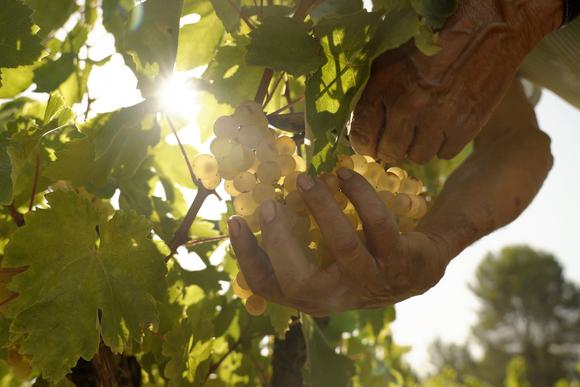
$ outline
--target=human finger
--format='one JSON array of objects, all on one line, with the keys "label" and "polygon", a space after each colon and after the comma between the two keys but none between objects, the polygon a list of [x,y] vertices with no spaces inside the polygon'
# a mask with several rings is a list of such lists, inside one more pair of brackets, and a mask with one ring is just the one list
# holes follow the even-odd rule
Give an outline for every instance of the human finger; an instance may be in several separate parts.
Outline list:
[{"label": "human finger", "polygon": [[306,204],[317,223],[323,235],[325,242],[333,255],[340,270],[346,277],[358,281],[368,279],[368,275],[377,269],[375,260],[361,241],[324,183],[318,179],[314,179],[306,174],[301,174],[298,178],[298,188]]},{"label": "human finger", "polygon": [[231,243],[237,258],[240,269],[244,275],[252,292],[261,296],[267,299],[276,301],[282,299],[282,293],[267,255],[259,246],[256,238],[243,218],[235,215],[228,220],[228,230]]}]

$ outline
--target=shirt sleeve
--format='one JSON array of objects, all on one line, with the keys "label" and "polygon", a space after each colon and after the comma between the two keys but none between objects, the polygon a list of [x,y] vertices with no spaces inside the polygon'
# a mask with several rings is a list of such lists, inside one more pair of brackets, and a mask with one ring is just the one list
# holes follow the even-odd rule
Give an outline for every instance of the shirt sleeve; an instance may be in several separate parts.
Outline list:
[{"label": "shirt sleeve", "polygon": [[542,88],[546,88],[557,94],[571,104],[580,109],[580,18],[577,19],[563,28],[552,33],[544,38],[536,48],[526,57],[519,70],[519,75],[525,79]]}]

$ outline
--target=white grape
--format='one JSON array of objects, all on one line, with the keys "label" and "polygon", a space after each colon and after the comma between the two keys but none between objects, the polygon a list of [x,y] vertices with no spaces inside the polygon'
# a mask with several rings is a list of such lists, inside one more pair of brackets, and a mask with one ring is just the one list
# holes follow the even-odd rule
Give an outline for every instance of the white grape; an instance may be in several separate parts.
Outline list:
[{"label": "white grape", "polygon": [[277,162],[268,161],[268,162],[261,163],[258,167],[257,172],[258,179],[262,182],[270,184],[274,184],[278,182],[278,181],[282,175],[281,169]]},{"label": "white grape", "polygon": [[287,155],[292,156],[296,151],[297,147],[295,141],[291,138],[287,136],[282,136],[276,139],[276,146],[279,154],[282,155]]},{"label": "white grape", "polygon": [[394,173],[387,172],[378,178],[375,188],[380,191],[398,192],[400,187],[401,182],[399,178]]},{"label": "white grape", "polygon": [[268,200],[272,200],[276,199],[276,193],[275,189],[271,184],[263,183],[258,183],[254,188],[252,192],[253,198],[257,203],[261,203]]},{"label": "white grape", "polygon": [[199,154],[193,159],[192,164],[193,171],[196,177],[200,179],[210,178],[218,173],[218,163],[216,159],[212,155],[206,154]]},{"label": "white grape", "polygon": [[283,187],[286,192],[289,193],[297,190],[297,179],[299,175],[301,172],[296,171],[284,177]]},{"label": "white grape", "polygon": [[214,126],[214,134],[219,137],[230,139],[234,139],[238,136],[239,126],[236,122],[232,116],[221,116],[215,121]]},{"label": "white grape", "polygon": [[268,119],[264,113],[261,105],[253,101],[244,101],[238,105],[234,112],[233,117],[237,123],[238,123],[242,126],[247,125],[255,125],[261,127],[268,128]]},{"label": "white grape", "polygon": [[256,178],[254,174],[246,171],[241,172],[234,177],[233,181],[235,189],[242,193],[251,191],[255,187],[257,183]]},{"label": "white grape", "polygon": [[400,189],[399,187],[399,192],[404,193],[406,193],[412,195],[417,195],[421,193],[423,187],[422,183],[419,179],[410,176],[405,178],[401,181]]},{"label": "white grape", "polygon": [[364,156],[356,154],[350,157],[353,163],[353,170],[363,176],[367,169],[367,161]]},{"label": "white grape", "polygon": [[283,155],[285,154],[281,155],[277,158],[277,162],[280,167],[282,176],[286,176],[290,174],[295,171],[296,167],[296,161],[293,156],[289,155]]},{"label": "white grape", "polygon": [[243,145],[251,149],[256,149],[258,145],[265,138],[269,137],[269,132],[267,128],[262,127],[253,125],[241,126],[238,136],[238,142]]},{"label": "white grape", "polygon": [[256,150],[256,159],[261,162],[270,161],[276,161],[279,156],[276,144],[268,139],[263,139],[259,144]]},{"label": "white grape", "polygon": [[244,216],[248,216],[254,213],[258,207],[258,203],[254,200],[251,192],[246,192],[241,194],[234,198],[233,202],[234,204],[234,208],[237,214]]},{"label": "white grape", "polygon": [[401,180],[402,180],[409,176],[408,175],[406,171],[399,167],[392,167],[388,169],[387,168],[387,172],[391,173],[395,175]]},{"label": "white grape", "polygon": [[265,299],[257,295],[253,294],[248,297],[245,303],[245,307],[248,313],[253,316],[258,316],[262,315],[265,311],[267,307],[267,303]]},{"label": "white grape", "polygon": [[222,158],[228,155],[233,149],[234,145],[230,139],[223,137],[217,137],[212,140],[210,145],[210,149],[213,155],[218,159]]}]

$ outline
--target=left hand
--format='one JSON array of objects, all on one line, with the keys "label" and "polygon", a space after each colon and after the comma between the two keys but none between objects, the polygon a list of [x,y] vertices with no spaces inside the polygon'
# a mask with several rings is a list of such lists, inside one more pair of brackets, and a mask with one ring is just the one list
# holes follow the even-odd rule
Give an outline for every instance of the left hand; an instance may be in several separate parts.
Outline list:
[{"label": "left hand", "polygon": [[228,223],[231,243],[238,259],[239,266],[253,292],[271,301],[293,307],[318,317],[346,310],[383,307],[424,292],[437,283],[442,276],[449,259],[445,243],[434,234],[419,232],[400,233],[393,215],[384,205],[375,191],[363,177],[353,171],[342,169],[338,172],[341,191],[351,200],[361,219],[367,242],[363,243],[338,206],[324,183],[305,174],[301,175],[298,180],[299,190],[312,215],[315,219],[335,260],[331,265],[323,269],[307,258],[301,245],[292,234],[284,205],[274,201],[264,202],[260,208],[261,214],[262,248],[242,217],[232,217]]}]

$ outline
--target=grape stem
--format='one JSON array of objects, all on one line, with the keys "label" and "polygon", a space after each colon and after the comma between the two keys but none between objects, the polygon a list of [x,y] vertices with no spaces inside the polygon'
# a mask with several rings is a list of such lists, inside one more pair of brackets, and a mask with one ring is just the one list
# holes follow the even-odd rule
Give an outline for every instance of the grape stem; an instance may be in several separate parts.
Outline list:
[{"label": "grape stem", "polygon": [[186,243],[190,240],[189,235],[189,231],[202,205],[207,198],[208,197],[213,194],[220,200],[222,200],[215,190],[208,190],[197,178],[194,173],[191,163],[183,146],[180,140],[176,130],[169,115],[164,112],[164,114],[175,137],[183,157],[187,165],[192,181],[198,188],[196,195],[185,217],[177,230],[168,246],[170,249],[170,253],[165,258],[165,263],[174,255],[178,248]]},{"label": "grape stem", "polygon": [[271,92],[267,92],[266,98],[263,104],[263,107],[265,107],[270,101],[273,97],[276,90],[278,86],[282,80],[285,74],[286,73],[282,72],[277,80],[273,84]]},{"label": "grape stem", "polygon": [[24,226],[25,222],[23,214],[20,213],[13,204],[9,204],[11,205],[7,205],[3,206],[9,211],[10,216],[18,228]]},{"label": "grape stem", "polygon": [[255,27],[250,21],[243,13],[241,9],[235,4],[233,0],[228,0],[228,2],[230,5],[236,12],[248,27],[250,30],[254,30],[256,28]]},{"label": "grape stem", "polygon": [[226,235],[221,235],[219,236],[214,237],[199,239],[191,239],[186,242],[185,245],[189,247],[201,244],[227,239],[230,236]]},{"label": "grape stem", "polygon": [[177,248],[183,245],[189,241],[189,231],[203,203],[213,192],[200,185],[195,197],[185,217],[178,228],[169,244],[170,252],[165,258],[166,263],[177,251]]},{"label": "grape stem", "polygon": [[273,112],[267,115],[270,116],[275,115],[280,113],[285,110],[289,108],[297,103],[301,102],[305,98],[304,96],[300,96],[293,100],[288,102],[288,104]]}]

